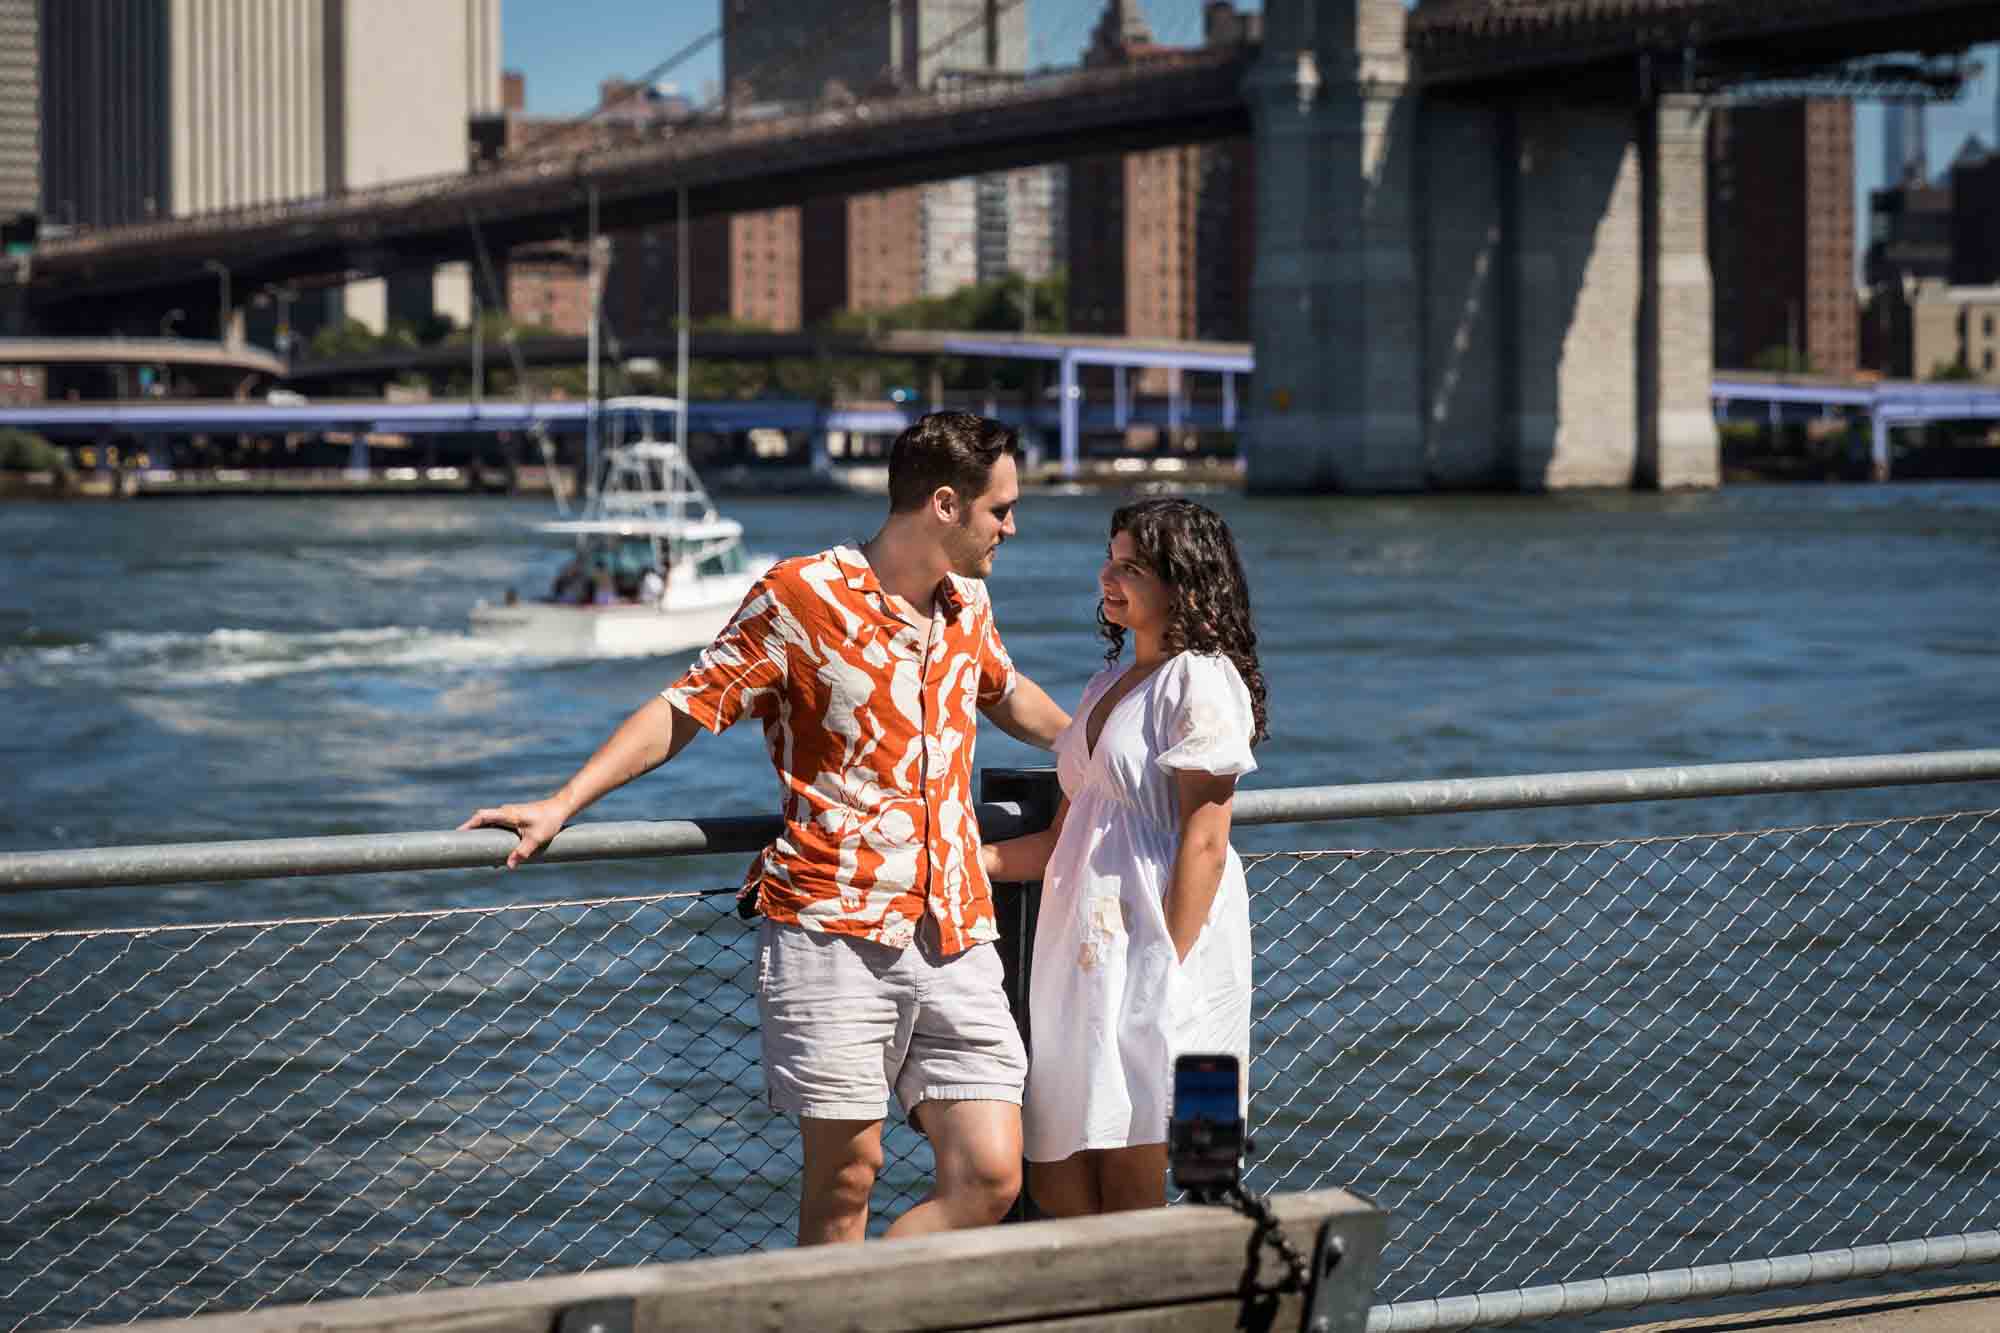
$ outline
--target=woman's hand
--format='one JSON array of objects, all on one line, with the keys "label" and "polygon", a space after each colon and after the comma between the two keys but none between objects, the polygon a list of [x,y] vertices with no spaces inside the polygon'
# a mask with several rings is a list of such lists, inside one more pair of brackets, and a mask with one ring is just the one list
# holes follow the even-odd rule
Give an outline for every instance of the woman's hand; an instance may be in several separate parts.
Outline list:
[{"label": "woman's hand", "polygon": [[506,859],[506,868],[510,870],[536,856],[562,828],[567,818],[565,805],[554,797],[540,801],[480,809],[458,827],[462,831],[486,827],[506,828],[519,834],[519,843]]}]

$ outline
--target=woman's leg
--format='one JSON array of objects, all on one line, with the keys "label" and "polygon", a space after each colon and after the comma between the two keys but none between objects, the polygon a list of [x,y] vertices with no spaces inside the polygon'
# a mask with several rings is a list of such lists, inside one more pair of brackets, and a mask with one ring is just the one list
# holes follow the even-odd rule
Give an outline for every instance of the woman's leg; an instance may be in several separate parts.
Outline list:
[{"label": "woman's leg", "polygon": [[1071,1217],[1095,1214],[1103,1210],[1095,1160],[1104,1154],[1086,1150],[1056,1162],[1028,1162],[1029,1193],[1036,1207],[1049,1217]]},{"label": "woman's leg", "polygon": [[1161,1207],[1166,1203],[1165,1179],[1168,1165],[1166,1144],[1160,1143],[1131,1146],[1099,1153],[1098,1187],[1101,1212],[1111,1212]]}]

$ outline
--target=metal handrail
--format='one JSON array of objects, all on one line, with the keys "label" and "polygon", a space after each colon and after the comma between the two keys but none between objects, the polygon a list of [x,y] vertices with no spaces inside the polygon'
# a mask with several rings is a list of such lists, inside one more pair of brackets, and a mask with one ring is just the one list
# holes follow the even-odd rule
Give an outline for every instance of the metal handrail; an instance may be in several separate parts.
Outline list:
[{"label": "metal handrail", "polygon": [[[1448,813],[2000,780],[2000,749],[1972,750],[1573,772],[1478,778],[1245,790],[1234,799],[1233,819],[1243,826]],[[133,846],[0,854],[0,892],[10,892],[381,872],[498,867],[517,844],[503,829],[466,832],[420,832]],[[775,815],[682,820],[593,822],[565,828],[539,856],[548,863],[753,851],[781,829]],[[1016,802],[984,802],[975,807],[984,836],[996,840],[1029,831],[1032,815]]]}]

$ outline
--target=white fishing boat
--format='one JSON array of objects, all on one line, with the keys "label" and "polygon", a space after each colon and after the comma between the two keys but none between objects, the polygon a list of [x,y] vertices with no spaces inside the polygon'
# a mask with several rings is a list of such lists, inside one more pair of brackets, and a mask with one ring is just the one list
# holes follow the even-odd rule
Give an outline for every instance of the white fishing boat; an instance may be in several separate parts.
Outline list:
[{"label": "white fishing boat", "polygon": [[501,602],[480,601],[470,612],[473,632],[506,639],[527,651],[554,656],[634,656],[672,653],[706,645],[724,626],[773,557],[745,553],[740,522],[719,514],[680,445],[654,436],[652,423],[682,410],[677,399],[609,399],[603,407],[612,438],[601,460],[587,467],[591,480],[581,515],[536,524],[538,531],[566,540],[573,552],[544,597],[532,600],[511,594]]}]

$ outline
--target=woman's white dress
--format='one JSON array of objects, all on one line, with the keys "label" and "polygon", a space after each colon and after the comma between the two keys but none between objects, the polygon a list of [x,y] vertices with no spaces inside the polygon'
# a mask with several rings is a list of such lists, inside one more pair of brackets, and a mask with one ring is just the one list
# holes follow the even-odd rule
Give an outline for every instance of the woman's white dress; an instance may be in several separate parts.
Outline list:
[{"label": "woman's white dress", "polygon": [[1031,1058],[1024,1103],[1025,1155],[1032,1161],[1058,1161],[1078,1151],[1165,1142],[1174,1058],[1182,1052],[1233,1052],[1243,1072],[1247,1107],[1251,966],[1248,900],[1241,862],[1232,847],[1206,924],[1186,961],[1177,960],[1163,909],[1180,835],[1176,770],[1238,775],[1252,771],[1253,714],[1248,689],[1227,657],[1182,653],[1163,664],[1113,706],[1092,751],[1085,735],[1096,702],[1126,668],[1122,663],[1094,676],[1055,748],[1059,780],[1071,807],[1044,876],[1030,982]]}]

